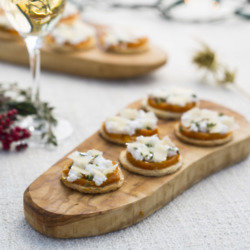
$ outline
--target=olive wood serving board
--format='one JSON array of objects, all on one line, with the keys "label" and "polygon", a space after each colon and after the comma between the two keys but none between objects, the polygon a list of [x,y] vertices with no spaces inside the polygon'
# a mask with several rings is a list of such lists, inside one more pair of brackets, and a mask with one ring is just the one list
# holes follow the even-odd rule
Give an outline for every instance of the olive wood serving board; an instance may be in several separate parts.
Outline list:
[{"label": "olive wood serving board", "polygon": [[[239,127],[234,133],[234,139],[225,145],[213,147],[200,147],[188,145],[181,142],[175,137],[173,132],[176,121],[159,121],[159,126],[160,138],[168,134],[180,150],[183,160],[183,167],[174,174],[161,177],[145,177],[131,173],[122,168],[125,177],[125,181],[122,187],[116,191],[99,195],[89,195],[80,193],[72,190],[62,184],[60,180],[61,172],[67,159],[66,156],[60,160],[32,183],[26,190],[24,194],[24,213],[27,221],[36,230],[45,235],[58,238],[70,238],[91,236],[98,235],[121,229],[129,226],[135,224],[156,211],[193,185],[207,176],[228,166],[236,163],[247,157],[250,152],[250,125],[244,117],[237,113],[224,107],[214,103],[206,101],[201,101],[201,107],[213,109],[235,117]],[[113,160],[118,160],[119,155],[124,147],[109,143],[102,139],[97,132],[73,150],[85,151],[94,148],[104,152],[104,156]],[[130,107],[137,108],[141,107],[141,102],[139,101],[130,105]]]},{"label": "olive wood serving board", "polygon": [[[150,46],[149,51],[132,55],[124,55],[104,52],[98,47],[87,51],[65,52],[57,52],[45,45],[41,51],[41,64],[44,69],[75,75],[93,78],[112,79],[122,79],[136,77],[149,73],[165,64],[167,60],[166,52],[154,46]],[[29,64],[28,54],[24,42],[20,39],[17,38],[13,39],[6,39],[6,34],[1,35],[0,31],[0,60],[12,63],[25,65]],[[5,35],[5,39],[3,39],[3,35]],[[8,34],[8,36],[14,36]]]}]

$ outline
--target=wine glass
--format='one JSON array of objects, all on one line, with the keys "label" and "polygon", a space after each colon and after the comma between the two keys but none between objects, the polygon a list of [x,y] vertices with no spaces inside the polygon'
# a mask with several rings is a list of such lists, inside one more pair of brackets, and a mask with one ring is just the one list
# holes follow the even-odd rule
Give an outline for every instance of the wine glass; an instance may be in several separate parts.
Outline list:
[{"label": "wine glass", "polygon": [[[12,25],[18,32],[25,41],[29,56],[31,76],[32,76],[32,90],[31,97],[39,113],[39,109],[41,112],[40,97],[39,93],[40,73],[40,51],[44,37],[52,30],[60,18],[64,9],[65,4],[65,0],[0,0],[3,8],[8,19]],[[37,119],[29,117],[30,118],[23,123],[35,134],[39,134],[39,131],[35,128],[39,127],[39,122]],[[39,139],[37,135],[35,140]],[[66,126],[70,126],[67,123]],[[61,132],[63,130],[60,128]]]}]

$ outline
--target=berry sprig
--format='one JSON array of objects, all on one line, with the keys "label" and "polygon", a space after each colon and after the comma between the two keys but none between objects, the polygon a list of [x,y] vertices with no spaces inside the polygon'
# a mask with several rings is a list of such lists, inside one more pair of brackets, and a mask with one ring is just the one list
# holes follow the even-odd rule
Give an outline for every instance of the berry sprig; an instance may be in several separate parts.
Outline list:
[{"label": "berry sprig", "polygon": [[27,143],[21,142],[24,140],[30,137],[31,135],[29,131],[27,129],[21,128],[18,126],[14,126],[15,121],[17,120],[17,116],[18,112],[16,109],[14,109],[2,114],[0,114],[0,141],[2,144],[2,148],[7,151],[11,149],[11,144],[14,142],[19,142],[15,147],[16,150],[19,151],[24,149],[28,147]]},{"label": "berry sprig", "polygon": [[[57,139],[52,129],[57,125],[57,121],[54,115],[53,107],[49,103],[45,102],[40,102],[39,109],[39,113],[35,104],[31,99],[31,90],[19,87],[16,83],[10,83],[6,84],[0,82],[0,114],[14,109],[18,110],[18,118],[22,119],[23,118],[32,115],[39,121],[40,125],[36,127],[36,130],[42,130],[41,137],[42,141],[48,144],[56,146],[57,144]],[[24,148],[22,147],[18,147],[19,149]]]}]

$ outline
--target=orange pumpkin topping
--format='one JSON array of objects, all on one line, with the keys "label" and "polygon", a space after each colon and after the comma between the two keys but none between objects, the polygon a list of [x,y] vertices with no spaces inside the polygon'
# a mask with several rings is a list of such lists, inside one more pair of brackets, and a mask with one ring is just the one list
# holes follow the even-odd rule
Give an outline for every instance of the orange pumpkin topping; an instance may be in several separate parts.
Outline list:
[{"label": "orange pumpkin topping", "polygon": [[[125,42],[121,41],[116,44],[110,45],[107,47],[112,50],[114,50],[118,48],[122,49],[127,48],[137,48],[143,46],[148,43],[148,38],[146,37],[141,37],[132,42]],[[100,42],[104,47],[105,45],[105,33],[100,36]]]},{"label": "orange pumpkin topping", "polygon": [[150,170],[154,170],[166,168],[171,166],[175,164],[179,161],[179,154],[174,155],[168,158],[164,161],[160,162],[151,162],[141,161],[134,159],[131,153],[127,151],[126,156],[128,161],[133,165],[139,168]]},{"label": "orange pumpkin topping", "polygon": [[[119,181],[120,179],[119,170],[118,172],[118,167],[111,173],[107,174],[107,180],[104,182],[99,186],[97,186],[93,180],[93,177],[89,176],[87,176],[83,175],[82,178],[76,180],[72,183],[79,185],[87,187],[102,187]],[[67,177],[70,170],[70,167],[64,170],[63,171],[63,175],[64,173]],[[114,165],[117,163],[113,162],[113,166]]]},{"label": "orange pumpkin topping", "polygon": [[106,130],[105,123],[103,123],[103,129],[106,134],[111,138],[114,139],[118,139],[124,142],[124,143],[136,141],[136,137],[143,135],[144,136],[151,136],[157,134],[158,134],[158,129],[138,129],[135,134],[131,136],[127,134],[120,134],[110,133]]},{"label": "orange pumpkin topping", "polygon": [[232,132],[224,133],[226,134],[217,133],[199,132],[192,131],[186,127],[180,124],[179,129],[180,133],[187,137],[198,140],[213,140],[222,139],[226,138],[232,134]]},{"label": "orange pumpkin topping", "polygon": [[19,33],[15,30],[11,28],[5,27],[0,27],[0,30],[7,32],[13,35],[19,36]]},{"label": "orange pumpkin topping", "polygon": [[[62,45],[72,47],[76,49],[83,49],[91,42],[91,38],[90,37],[85,41],[83,41],[77,44],[74,44],[74,45],[68,42],[66,42]],[[49,34],[46,38],[47,42],[51,43],[55,43],[56,42],[54,38],[50,35]]]},{"label": "orange pumpkin topping", "polygon": [[65,17],[63,17],[60,21],[60,23],[63,23],[72,24],[75,20],[80,18],[80,14],[78,13],[76,13],[69,16]]},{"label": "orange pumpkin topping", "polygon": [[197,106],[197,104],[196,102],[192,102],[188,103],[184,106],[181,106],[170,104],[164,101],[159,101],[155,98],[148,98],[148,105],[149,105],[154,108],[166,111],[174,112],[178,113],[182,113],[187,111],[191,109],[196,106]]},{"label": "orange pumpkin topping", "polygon": [[148,38],[144,37],[145,38],[140,38],[138,39],[134,42],[125,43],[123,42],[120,43],[123,47],[124,45],[129,48],[137,48],[141,46],[142,46],[148,42]]}]

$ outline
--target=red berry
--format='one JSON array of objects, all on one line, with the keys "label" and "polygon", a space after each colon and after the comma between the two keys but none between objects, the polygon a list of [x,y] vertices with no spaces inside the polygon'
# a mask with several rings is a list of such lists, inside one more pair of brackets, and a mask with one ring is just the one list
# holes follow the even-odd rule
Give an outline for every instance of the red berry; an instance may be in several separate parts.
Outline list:
[{"label": "red berry", "polygon": [[17,132],[20,132],[22,129],[18,126],[15,128]]},{"label": "red berry", "polygon": [[16,146],[16,150],[18,151],[25,150],[23,149],[27,148],[28,145],[26,143],[22,143]]},{"label": "red berry", "polygon": [[17,109],[13,109],[12,111],[13,115],[17,115],[18,113]]},{"label": "red berry", "polygon": [[10,143],[3,143],[3,149],[7,151],[8,150],[10,149]]},{"label": "red berry", "polygon": [[31,134],[28,130],[24,130],[24,134],[26,138],[28,138],[32,135]]},{"label": "red berry", "polygon": [[[16,120],[16,116],[19,112],[15,109],[12,110],[6,113],[0,115],[0,141],[4,150],[10,150],[11,146],[11,143],[14,142],[22,140],[30,137],[30,132],[26,129],[22,129],[21,127],[17,126],[18,127],[13,127],[14,121]],[[16,150],[21,150],[26,149],[28,145],[25,143],[20,143],[20,144],[16,146]]]}]

